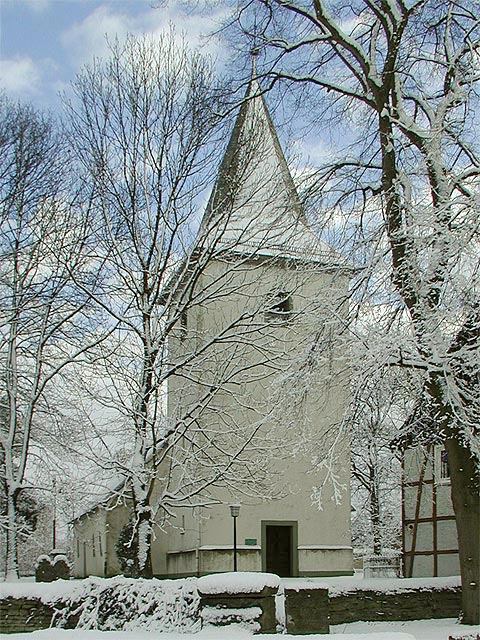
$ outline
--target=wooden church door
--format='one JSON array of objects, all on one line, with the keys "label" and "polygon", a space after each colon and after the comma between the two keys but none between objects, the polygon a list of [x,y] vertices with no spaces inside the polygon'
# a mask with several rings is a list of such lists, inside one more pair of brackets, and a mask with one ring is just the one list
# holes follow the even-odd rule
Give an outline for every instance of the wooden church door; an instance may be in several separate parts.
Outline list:
[{"label": "wooden church door", "polygon": [[290,525],[267,525],[265,534],[266,556],[266,571],[272,573],[279,575],[281,577],[292,577],[293,573],[293,527]]}]

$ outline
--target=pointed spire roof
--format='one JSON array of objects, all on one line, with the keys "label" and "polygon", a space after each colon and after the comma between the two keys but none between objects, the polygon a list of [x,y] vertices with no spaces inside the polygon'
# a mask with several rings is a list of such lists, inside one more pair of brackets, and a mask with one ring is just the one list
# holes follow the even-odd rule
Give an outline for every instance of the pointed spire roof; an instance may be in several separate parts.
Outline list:
[{"label": "pointed spire roof", "polygon": [[252,68],[252,76],[237,116],[202,223],[203,229],[209,234],[213,233],[220,245],[235,252],[309,260],[324,263],[338,263],[340,258],[331,248],[320,240],[307,225],[306,215],[289,169],[257,78],[254,57]]}]

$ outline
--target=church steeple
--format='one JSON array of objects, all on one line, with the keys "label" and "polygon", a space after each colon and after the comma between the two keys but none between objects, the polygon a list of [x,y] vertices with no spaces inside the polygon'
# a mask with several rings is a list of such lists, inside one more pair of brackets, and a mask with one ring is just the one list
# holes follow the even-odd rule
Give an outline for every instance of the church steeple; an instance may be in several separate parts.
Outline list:
[{"label": "church steeple", "polygon": [[203,227],[214,229],[217,236],[221,233],[221,244],[237,251],[297,258],[312,258],[318,261],[331,260],[335,252],[316,237],[307,225],[305,213],[286,161],[257,77],[256,62],[256,53],[252,52],[252,75],[238,113],[232,132],[203,221]]}]

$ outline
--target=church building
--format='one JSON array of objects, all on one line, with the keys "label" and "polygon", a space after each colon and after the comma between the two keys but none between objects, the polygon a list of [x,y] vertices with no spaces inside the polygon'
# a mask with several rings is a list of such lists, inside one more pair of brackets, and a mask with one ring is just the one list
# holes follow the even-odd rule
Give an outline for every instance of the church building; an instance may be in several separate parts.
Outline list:
[{"label": "church building", "polygon": [[[194,289],[215,292],[187,310],[169,341],[168,356],[172,362],[188,362],[188,353],[202,354],[168,380],[166,411],[169,418],[188,415],[195,426],[195,435],[179,438],[177,448],[157,481],[159,494],[168,497],[167,485],[199,487],[198,492],[185,490],[185,500],[160,516],[152,548],[153,575],[160,577],[182,577],[234,570],[273,572],[285,577],[347,575],[354,573],[350,529],[350,458],[348,437],[340,428],[349,397],[346,349],[339,338],[346,324],[350,270],[343,259],[311,231],[258,82],[254,73],[239,112],[198,233],[197,244],[209,249],[208,261],[188,293],[194,299]],[[129,518],[129,506],[112,499],[97,505],[74,521],[75,576],[97,575],[110,576],[121,572],[115,548],[120,531]],[[207,499],[202,493],[201,477],[209,477]],[[218,467],[218,480],[212,480],[212,470]]]}]

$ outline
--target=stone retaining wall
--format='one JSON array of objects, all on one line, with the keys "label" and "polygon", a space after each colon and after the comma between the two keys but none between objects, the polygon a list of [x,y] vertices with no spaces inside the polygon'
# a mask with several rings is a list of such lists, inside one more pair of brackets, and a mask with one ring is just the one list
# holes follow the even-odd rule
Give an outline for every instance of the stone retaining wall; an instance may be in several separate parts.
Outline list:
[{"label": "stone retaining wall", "polygon": [[[285,589],[287,632],[293,634],[328,633],[329,626],[358,621],[392,621],[437,618],[457,617],[461,608],[461,587],[447,587],[427,590],[423,588],[409,588],[404,591],[391,592],[369,589],[328,593],[326,589]],[[60,603],[55,606],[46,604],[35,598],[18,598],[8,597],[0,600],[0,633],[30,632],[50,627],[55,610],[62,607]],[[257,594],[234,594],[202,595],[202,608],[216,609],[217,617],[222,613],[235,614],[245,618],[245,608],[254,607],[259,612],[256,616],[262,632],[271,633],[275,631],[274,589]],[[74,620],[69,627],[74,627],[78,620]]]},{"label": "stone retaining wall", "polygon": [[423,589],[417,589],[394,593],[365,590],[335,594],[331,594],[329,598],[329,609],[330,621],[331,625],[360,621],[395,621],[440,618],[456,618],[461,610],[461,587],[457,587],[449,589],[427,591]]},{"label": "stone retaining wall", "polygon": [[437,618],[457,618],[461,609],[461,587],[451,587],[426,590],[422,588],[412,588],[396,592],[383,592],[379,590],[367,589],[328,594],[326,589],[285,588],[285,608],[287,633],[294,634],[329,633],[329,626],[359,621],[395,621]]},{"label": "stone retaining wall", "polygon": [[53,606],[44,603],[36,599],[16,598],[9,597],[4,599],[0,599],[0,633],[9,633],[32,632],[50,627],[54,611]]}]

